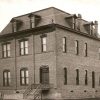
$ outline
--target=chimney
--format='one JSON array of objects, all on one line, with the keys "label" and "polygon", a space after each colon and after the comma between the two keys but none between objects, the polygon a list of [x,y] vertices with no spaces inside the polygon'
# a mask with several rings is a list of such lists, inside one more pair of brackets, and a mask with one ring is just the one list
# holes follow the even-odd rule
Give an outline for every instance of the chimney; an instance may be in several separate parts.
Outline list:
[{"label": "chimney", "polygon": [[97,37],[98,34],[98,21],[94,21],[95,30],[94,33]]},{"label": "chimney", "polygon": [[78,14],[78,18],[82,19],[80,18],[82,18],[81,14]]},{"label": "chimney", "polygon": [[81,22],[82,17],[81,14],[78,14],[77,21],[77,30],[81,31],[79,30],[81,30],[81,26],[82,20]]}]

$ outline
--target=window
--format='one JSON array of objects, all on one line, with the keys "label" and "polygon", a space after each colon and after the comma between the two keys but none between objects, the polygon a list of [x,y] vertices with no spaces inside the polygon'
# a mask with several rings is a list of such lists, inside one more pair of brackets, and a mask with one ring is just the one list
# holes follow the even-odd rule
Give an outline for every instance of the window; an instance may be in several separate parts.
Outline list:
[{"label": "window", "polygon": [[76,69],[76,85],[79,85],[79,69]]},{"label": "window", "polygon": [[85,72],[85,85],[88,85],[88,74],[86,69]]},{"label": "window", "polygon": [[93,35],[94,34],[95,26],[96,25],[91,25],[90,23],[90,35]]},{"label": "window", "polygon": [[76,18],[73,17],[72,20],[73,24],[72,22],[72,28],[75,29],[76,27]]},{"label": "window", "polygon": [[24,55],[28,54],[28,40],[22,40],[24,41],[20,41],[20,55]]},{"label": "window", "polygon": [[20,84],[23,85],[28,85],[29,83],[29,76],[28,69],[24,68],[20,70]]},{"label": "window", "polygon": [[99,53],[99,60],[100,58],[100,47],[98,51]]},{"label": "window", "polygon": [[9,70],[5,70],[3,73],[3,86],[10,86],[11,80],[10,71]]},{"label": "window", "polygon": [[87,43],[85,43],[84,46],[84,56],[87,56]]},{"label": "window", "polygon": [[9,53],[11,52],[10,47],[10,43],[5,43],[7,44],[3,44],[2,48],[3,46],[3,56],[4,58],[9,57],[10,57],[11,54]]},{"label": "window", "polygon": [[42,45],[42,52],[46,52],[47,48],[47,44],[46,46],[47,42],[46,44],[47,40],[46,42],[46,37],[42,37],[41,39]]},{"label": "window", "polygon": [[63,52],[66,52],[66,37],[64,37],[62,38],[63,46]]},{"label": "window", "polygon": [[13,32],[17,32],[17,23],[15,22],[13,22]]},{"label": "window", "polygon": [[99,87],[100,85],[100,75],[99,77]]},{"label": "window", "polygon": [[92,88],[95,88],[95,72],[93,70],[92,75]]},{"label": "window", "polygon": [[77,39],[75,42],[75,54],[78,55],[79,53],[79,43]]},{"label": "window", "polygon": [[67,68],[64,68],[64,83],[66,86],[67,82]]},{"label": "window", "polygon": [[35,19],[36,18],[32,17],[30,19],[31,28],[34,28],[35,26]]}]

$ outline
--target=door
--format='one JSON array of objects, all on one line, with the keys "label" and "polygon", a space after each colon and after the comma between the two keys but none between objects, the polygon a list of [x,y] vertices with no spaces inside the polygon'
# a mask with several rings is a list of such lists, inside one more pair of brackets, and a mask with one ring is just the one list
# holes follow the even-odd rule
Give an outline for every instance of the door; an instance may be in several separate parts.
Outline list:
[{"label": "door", "polygon": [[43,84],[49,84],[49,68],[47,67],[41,67],[40,70],[40,83]]}]

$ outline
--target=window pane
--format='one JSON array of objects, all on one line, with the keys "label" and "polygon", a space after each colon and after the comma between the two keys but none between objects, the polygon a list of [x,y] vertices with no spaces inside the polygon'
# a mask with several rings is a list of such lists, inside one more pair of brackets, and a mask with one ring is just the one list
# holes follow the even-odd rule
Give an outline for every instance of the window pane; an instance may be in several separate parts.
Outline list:
[{"label": "window pane", "polygon": [[28,41],[25,41],[25,47],[28,47]]},{"label": "window pane", "polygon": [[99,54],[100,52],[100,47],[99,49]]},{"label": "window pane", "polygon": [[63,52],[65,52],[65,45],[63,45]]},{"label": "window pane", "polygon": [[7,78],[7,72],[4,72],[4,78]]},{"label": "window pane", "polygon": [[24,84],[25,84],[25,78],[22,78],[21,83]]},{"label": "window pane", "polygon": [[75,43],[75,54],[78,54],[79,50],[78,45],[78,40],[76,40]]},{"label": "window pane", "polygon": [[7,79],[4,79],[4,85],[7,86]]},{"label": "window pane", "polygon": [[10,51],[8,51],[8,57],[10,57]]},{"label": "window pane", "polygon": [[92,75],[92,88],[95,88],[95,72],[93,70]]},{"label": "window pane", "polygon": [[28,70],[26,70],[26,77],[30,76],[29,75]]},{"label": "window pane", "polygon": [[89,84],[88,83],[87,71],[86,69],[85,71],[85,85]]},{"label": "window pane", "polygon": [[87,43],[85,43],[84,46],[84,52],[85,54],[83,55],[87,56]]},{"label": "window pane", "polygon": [[27,76],[26,80],[26,84],[29,84],[29,78]]},{"label": "window pane", "polygon": [[41,43],[42,47],[42,51],[46,51],[46,37],[42,37],[42,45]]},{"label": "window pane", "polygon": [[25,48],[25,54],[28,54],[28,48]]},{"label": "window pane", "polygon": [[24,48],[24,42],[22,42],[24,41],[20,42],[20,48]]},{"label": "window pane", "polygon": [[21,55],[24,55],[24,49],[21,49]]},{"label": "window pane", "polygon": [[64,83],[66,86],[67,82],[67,68],[64,68]]},{"label": "window pane", "polygon": [[34,22],[30,23],[32,24],[32,28],[36,27],[35,26],[35,23]]},{"label": "window pane", "polygon": [[76,85],[79,85],[79,69],[76,69]]},{"label": "window pane", "polygon": [[64,38],[63,36],[63,44],[65,44],[66,40],[65,36]]},{"label": "window pane", "polygon": [[46,44],[46,37],[41,38],[43,39],[43,44]]},{"label": "window pane", "polygon": [[7,44],[7,50],[10,50],[10,44]]},{"label": "window pane", "polygon": [[11,78],[9,78],[8,83],[9,86],[11,82]]},{"label": "window pane", "polygon": [[24,77],[25,75],[24,71],[21,71],[21,77]]},{"label": "window pane", "polygon": [[66,52],[66,37],[64,37],[62,38],[63,46],[63,52]]},{"label": "window pane", "polygon": [[6,55],[6,51],[3,52],[3,57],[6,57],[7,53]]},{"label": "window pane", "polygon": [[17,30],[17,26],[15,21],[13,24],[13,29],[15,33]]},{"label": "window pane", "polygon": [[10,72],[8,72],[8,78],[12,77],[10,76]]},{"label": "window pane", "polygon": [[33,16],[31,19],[31,22],[35,22],[35,18]]},{"label": "window pane", "polygon": [[6,45],[3,45],[3,51],[6,51]]},{"label": "window pane", "polygon": [[43,51],[46,51],[46,45],[43,45]]}]

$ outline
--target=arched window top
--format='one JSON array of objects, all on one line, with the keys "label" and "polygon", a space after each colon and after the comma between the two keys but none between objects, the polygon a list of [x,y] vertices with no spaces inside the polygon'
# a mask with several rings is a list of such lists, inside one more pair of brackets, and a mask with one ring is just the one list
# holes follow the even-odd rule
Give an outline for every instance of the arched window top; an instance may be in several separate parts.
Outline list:
[{"label": "arched window top", "polygon": [[45,68],[49,68],[49,66],[47,65],[43,65],[39,68],[41,69]]},{"label": "arched window top", "polygon": [[65,66],[64,69],[67,69]]},{"label": "arched window top", "polygon": [[28,85],[29,83],[29,75],[28,68],[24,68],[20,69],[20,84],[23,85]]},{"label": "arched window top", "polygon": [[3,86],[10,86],[11,81],[11,77],[10,70],[5,69],[3,72]]},{"label": "arched window top", "polygon": [[28,70],[28,68],[21,68],[20,71],[24,70]]},{"label": "arched window top", "polygon": [[6,69],[2,72],[10,72],[10,70],[8,69]]}]

